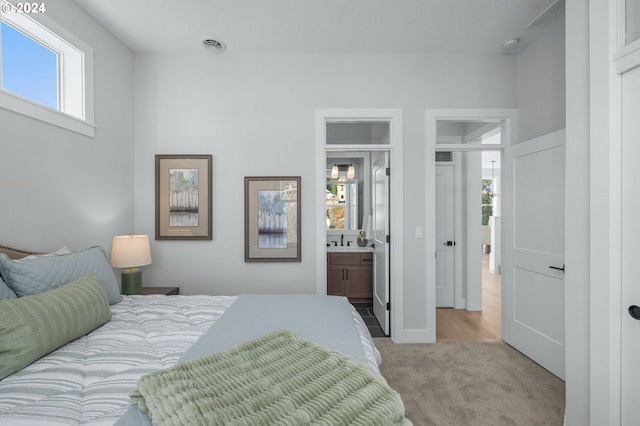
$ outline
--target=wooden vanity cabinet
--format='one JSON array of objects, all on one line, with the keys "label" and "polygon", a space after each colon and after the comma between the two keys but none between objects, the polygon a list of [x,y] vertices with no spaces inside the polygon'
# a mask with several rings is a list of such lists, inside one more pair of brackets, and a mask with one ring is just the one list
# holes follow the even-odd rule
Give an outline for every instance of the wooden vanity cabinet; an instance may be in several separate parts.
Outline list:
[{"label": "wooden vanity cabinet", "polygon": [[370,302],[373,297],[373,253],[369,252],[358,252],[356,253],[327,253],[327,294],[345,296],[352,302]]}]

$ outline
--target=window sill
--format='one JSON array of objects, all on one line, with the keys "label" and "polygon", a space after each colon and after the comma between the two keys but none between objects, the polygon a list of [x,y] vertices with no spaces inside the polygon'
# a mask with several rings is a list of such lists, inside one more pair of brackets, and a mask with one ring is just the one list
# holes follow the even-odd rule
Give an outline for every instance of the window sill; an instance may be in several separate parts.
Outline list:
[{"label": "window sill", "polygon": [[64,129],[90,137],[95,137],[95,129],[98,128],[94,124],[67,114],[41,105],[4,90],[0,89],[0,108],[8,110]]}]

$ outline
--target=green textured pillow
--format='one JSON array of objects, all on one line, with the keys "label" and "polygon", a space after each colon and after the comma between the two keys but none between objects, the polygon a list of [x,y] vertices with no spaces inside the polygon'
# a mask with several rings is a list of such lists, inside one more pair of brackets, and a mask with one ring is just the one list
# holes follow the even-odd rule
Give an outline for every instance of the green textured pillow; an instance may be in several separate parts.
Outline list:
[{"label": "green textured pillow", "polygon": [[38,359],[69,342],[88,333],[112,319],[107,295],[96,275],[89,274],[54,290],[36,295],[0,301],[0,380],[27,366]]}]

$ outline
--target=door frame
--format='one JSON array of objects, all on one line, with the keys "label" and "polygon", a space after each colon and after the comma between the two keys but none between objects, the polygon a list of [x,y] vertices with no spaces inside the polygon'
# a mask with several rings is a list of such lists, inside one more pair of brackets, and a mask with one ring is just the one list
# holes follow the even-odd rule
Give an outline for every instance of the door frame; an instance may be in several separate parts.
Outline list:
[{"label": "door frame", "polygon": [[[453,153],[453,161],[444,163],[437,162],[436,167],[442,165],[449,165],[454,167],[454,220],[455,234],[454,239],[457,243],[454,248],[454,267],[455,281],[454,308],[472,311],[482,311],[482,290],[481,255],[476,248],[481,246],[481,228],[477,221],[470,212],[477,201],[477,197],[467,190],[463,192],[463,188],[471,188],[477,185],[480,192],[480,181],[482,173],[480,158],[475,158],[470,163],[468,155],[466,161],[462,162],[462,153],[481,153],[487,151],[499,151],[502,158],[504,148],[496,149],[494,144],[483,144],[481,150],[477,147],[470,149],[461,147],[463,142],[463,136],[437,136],[436,151],[448,151]],[[464,141],[475,139],[497,128],[495,125],[491,125],[491,129],[487,130],[490,125],[485,126],[465,136]],[[444,144],[457,144],[457,151],[452,149],[440,148]],[[460,233],[462,229],[466,229],[465,237]],[[462,263],[463,253],[466,261]],[[468,272],[475,271],[473,275]],[[498,249],[502,249],[498,243]],[[463,169],[465,175],[463,180]],[[465,197],[461,196],[466,192]],[[470,139],[468,135],[473,135]],[[497,247],[492,247],[494,251]]]},{"label": "door frame", "polygon": [[[566,296],[574,303],[567,301],[567,335],[582,336],[567,345],[567,422],[599,424],[621,424],[621,385],[622,380],[621,349],[622,315],[627,315],[622,304],[622,231],[621,227],[622,205],[622,73],[640,65],[640,39],[626,46],[624,40],[625,20],[625,0],[616,0],[608,2],[591,1],[584,5],[571,4],[575,17],[567,22],[567,46],[580,39],[580,44],[567,49],[567,94],[567,99],[574,99],[575,105],[567,104],[567,143],[568,179],[574,176],[590,179],[588,190],[567,194],[568,205],[576,205],[573,211],[567,211],[567,217],[581,209],[588,208],[588,223],[570,223],[572,244],[567,251],[575,261],[575,273],[567,274],[569,291]],[[578,265],[586,263],[590,266],[585,268]],[[585,33],[589,40],[582,41]],[[589,314],[585,322],[585,310]]]},{"label": "door frame", "polygon": [[[427,342],[436,343],[436,311],[435,300],[436,288],[435,265],[435,178],[435,155],[436,149],[449,151],[472,150],[503,149],[517,139],[518,131],[518,109],[426,109],[425,114],[425,180],[426,184],[425,231],[426,257],[425,261],[426,275],[426,304],[427,326]],[[503,123],[503,144],[497,145],[467,145],[463,148],[458,144],[437,144],[437,120],[450,121],[499,121]]]},{"label": "door frame", "polygon": [[[316,151],[315,195],[316,199],[315,209],[316,246],[316,294],[326,295],[326,241],[325,206],[326,176],[326,151],[390,151],[390,167],[391,171],[390,188],[390,214],[391,218],[390,229],[391,240],[390,249],[390,299],[392,308],[390,314],[391,329],[390,334],[392,341],[399,343],[421,341],[425,340],[413,330],[405,329],[403,310],[403,292],[404,288],[403,273],[403,228],[402,224],[403,212],[403,114],[401,109],[318,109],[315,111]],[[331,122],[366,122],[368,121],[386,121],[390,123],[389,144],[369,145],[346,145],[326,144],[326,123]]]}]

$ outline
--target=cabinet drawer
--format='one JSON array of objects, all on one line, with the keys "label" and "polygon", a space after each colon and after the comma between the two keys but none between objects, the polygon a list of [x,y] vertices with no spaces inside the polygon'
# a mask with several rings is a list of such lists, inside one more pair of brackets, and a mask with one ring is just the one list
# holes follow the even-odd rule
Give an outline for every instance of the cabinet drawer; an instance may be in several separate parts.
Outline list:
[{"label": "cabinet drawer", "polygon": [[373,253],[361,253],[360,258],[360,264],[365,265],[372,265],[373,263]]},{"label": "cabinet drawer", "polygon": [[331,253],[329,256],[329,264],[334,265],[359,265],[360,263],[361,253],[338,253],[340,254]]},{"label": "cabinet drawer", "polygon": [[373,265],[373,253],[368,252],[366,253],[333,253],[327,254],[327,264],[334,265]]}]

